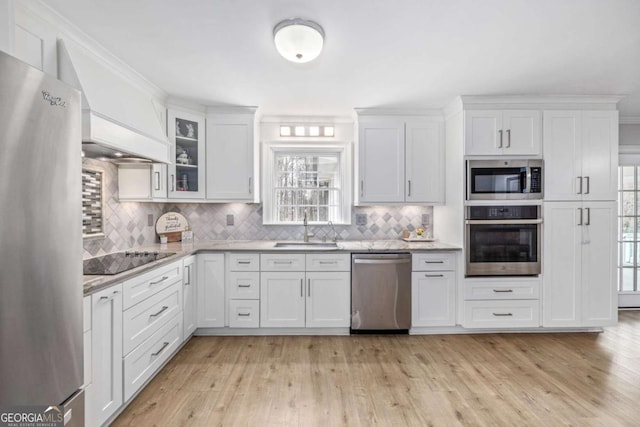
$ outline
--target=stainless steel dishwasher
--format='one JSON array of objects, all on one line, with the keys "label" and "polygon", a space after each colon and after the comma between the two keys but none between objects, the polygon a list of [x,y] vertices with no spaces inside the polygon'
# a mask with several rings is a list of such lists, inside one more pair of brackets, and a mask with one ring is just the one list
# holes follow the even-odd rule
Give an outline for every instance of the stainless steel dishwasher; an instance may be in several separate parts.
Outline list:
[{"label": "stainless steel dishwasher", "polygon": [[407,253],[353,253],[352,258],[352,304],[351,327],[352,333],[375,332],[391,332],[400,333],[407,332],[411,323],[411,255]]}]

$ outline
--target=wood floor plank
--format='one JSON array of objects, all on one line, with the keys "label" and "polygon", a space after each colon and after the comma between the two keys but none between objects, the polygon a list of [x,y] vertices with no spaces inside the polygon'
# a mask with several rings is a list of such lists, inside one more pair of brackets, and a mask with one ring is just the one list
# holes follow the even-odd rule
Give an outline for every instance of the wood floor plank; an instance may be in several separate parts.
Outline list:
[{"label": "wood floor plank", "polygon": [[229,337],[194,337],[114,422],[113,426],[390,426],[637,426],[640,418],[640,311],[622,311],[618,326],[605,329],[605,333],[511,334],[404,336],[297,337],[293,336]]}]

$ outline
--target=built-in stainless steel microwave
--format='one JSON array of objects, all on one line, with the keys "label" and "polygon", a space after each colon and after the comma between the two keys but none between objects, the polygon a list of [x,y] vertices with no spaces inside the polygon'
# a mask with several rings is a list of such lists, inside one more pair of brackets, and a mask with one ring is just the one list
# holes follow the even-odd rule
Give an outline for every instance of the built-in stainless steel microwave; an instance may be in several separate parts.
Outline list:
[{"label": "built-in stainless steel microwave", "polygon": [[467,160],[467,200],[513,200],[542,199],[543,189],[543,161],[539,159],[522,160],[518,159],[497,159],[492,160]]}]

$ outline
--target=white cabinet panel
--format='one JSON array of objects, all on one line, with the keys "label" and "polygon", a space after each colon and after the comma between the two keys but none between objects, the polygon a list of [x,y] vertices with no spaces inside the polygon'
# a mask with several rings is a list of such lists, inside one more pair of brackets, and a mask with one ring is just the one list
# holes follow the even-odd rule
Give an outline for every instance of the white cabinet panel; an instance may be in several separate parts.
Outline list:
[{"label": "white cabinet panel", "polygon": [[359,162],[360,181],[359,186],[360,202],[364,203],[385,202],[383,203],[404,202],[405,198],[405,135],[404,120],[398,119],[394,120],[385,120],[375,124],[369,123],[359,125]]},{"label": "white cabinet panel", "polygon": [[616,202],[546,202],[544,208],[545,225],[544,238],[543,293],[543,325],[549,327],[582,326],[607,326],[615,323],[617,319],[617,292],[616,271],[617,249],[615,237],[616,215]]},{"label": "white cabinet panel", "polygon": [[618,138],[618,111],[544,111],[544,120],[545,200],[553,201],[592,200],[616,200],[617,192]]},{"label": "white cabinet panel", "polygon": [[124,367],[124,398],[126,402],[142,387],[169,358],[177,349],[180,346],[182,334],[182,317],[179,315],[172,319],[145,341],[120,362]]},{"label": "white cabinet panel", "polygon": [[536,278],[466,278],[464,284],[464,298],[467,300],[508,299],[539,299],[541,286],[540,279]]},{"label": "white cabinet panel", "polygon": [[260,301],[256,299],[254,300],[231,300],[229,303],[229,326],[237,328],[258,328],[260,323],[259,309],[260,305]]},{"label": "white cabinet panel", "polygon": [[306,271],[350,271],[351,265],[351,258],[350,254],[338,253],[333,253],[329,254],[306,254]]},{"label": "white cabinet panel", "polygon": [[406,202],[425,203],[444,203],[445,197],[445,164],[444,127],[442,122],[434,121],[407,121],[405,130],[406,166]]},{"label": "white cabinet panel", "polygon": [[349,272],[306,272],[307,286],[306,311],[306,327],[350,327],[350,293],[351,289]]},{"label": "white cabinet panel", "polygon": [[260,327],[305,327],[305,292],[304,288],[305,276],[304,272],[261,272]]},{"label": "white cabinet panel", "polygon": [[484,300],[480,301],[464,301],[465,316],[464,327],[469,328],[513,328],[536,327],[540,327],[540,304],[539,300]]},{"label": "white cabinet panel", "polygon": [[457,256],[456,252],[414,252],[412,255],[412,270],[417,271],[456,271],[456,258]]},{"label": "white cabinet panel", "polygon": [[618,148],[619,140],[618,111],[583,111],[582,116],[582,174],[584,181],[583,200],[616,200],[618,180],[617,172],[618,168]]},{"label": "white cabinet panel", "polygon": [[127,280],[123,284],[123,289],[124,295],[123,304],[125,309],[127,309],[177,282],[182,280],[182,262],[178,261],[167,265],[159,267],[145,273],[139,275]]},{"label": "white cabinet panel", "polygon": [[427,272],[414,272],[412,274],[412,327],[451,326],[455,326],[455,303],[456,275],[454,271]]},{"label": "white cabinet panel", "polygon": [[617,255],[616,228],[617,218],[615,202],[590,202],[585,204],[585,224],[582,228],[582,264],[583,268],[582,279],[582,326],[603,326],[614,325],[617,321]]},{"label": "white cabinet panel", "polygon": [[541,113],[537,110],[470,110],[464,112],[465,128],[465,155],[516,155],[539,156],[541,152]]},{"label": "white cabinet panel", "polygon": [[582,176],[581,111],[545,111],[543,128],[544,174],[544,200],[581,200],[581,182],[579,177]]},{"label": "white cabinet panel", "polygon": [[207,170],[206,198],[210,200],[231,201],[241,201],[254,202],[254,113],[241,115],[231,114],[208,114],[207,119],[207,156],[206,160]]},{"label": "white cabinet panel", "polygon": [[230,253],[229,256],[229,267],[230,271],[253,271],[257,272],[260,268],[260,255],[257,253]]},{"label": "white cabinet panel", "polygon": [[197,290],[197,271],[196,256],[191,256],[183,260],[183,271],[184,275],[183,280],[183,340],[186,341],[193,333],[197,326],[197,298],[196,294]]},{"label": "white cabinet panel", "polygon": [[298,253],[296,254],[261,254],[260,259],[261,267],[261,271],[305,271],[305,254]]},{"label": "white cabinet panel", "polygon": [[123,299],[122,294],[122,283],[96,293],[92,295],[92,391],[91,411],[96,418],[96,424],[101,425],[115,413],[123,403],[123,380],[122,359],[123,355],[122,318]]},{"label": "white cabinet panel", "polygon": [[229,273],[228,281],[229,291],[229,298],[234,299],[260,299],[260,272],[241,272],[233,271]]},{"label": "white cabinet panel", "polygon": [[154,333],[170,318],[181,312],[183,303],[182,297],[182,283],[178,282],[173,285],[158,293],[148,298],[139,304],[123,312],[123,354],[126,355]]},{"label": "white cabinet panel", "polygon": [[474,110],[470,111],[465,111],[464,115],[465,137],[465,155],[498,155],[502,154],[503,141],[500,132],[502,129],[502,112],[495,110]]},{"label": "white cabinet panel", "polygon": [[225,327],[225,273],[224,254],[198,254],[197,257],[197,327]]}]

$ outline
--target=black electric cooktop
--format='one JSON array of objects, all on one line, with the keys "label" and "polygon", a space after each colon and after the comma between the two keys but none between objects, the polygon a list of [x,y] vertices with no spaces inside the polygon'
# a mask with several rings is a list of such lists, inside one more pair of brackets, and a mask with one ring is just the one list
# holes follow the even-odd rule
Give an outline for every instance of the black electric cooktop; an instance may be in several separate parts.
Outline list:
[{"label": "black electric cooktop", "polygon": [[113,275],[168,257],[174,255],[175,253],[164,252],[162,253],[156,251],[154,252],[125,251],[83,260],[83,275]]}]

